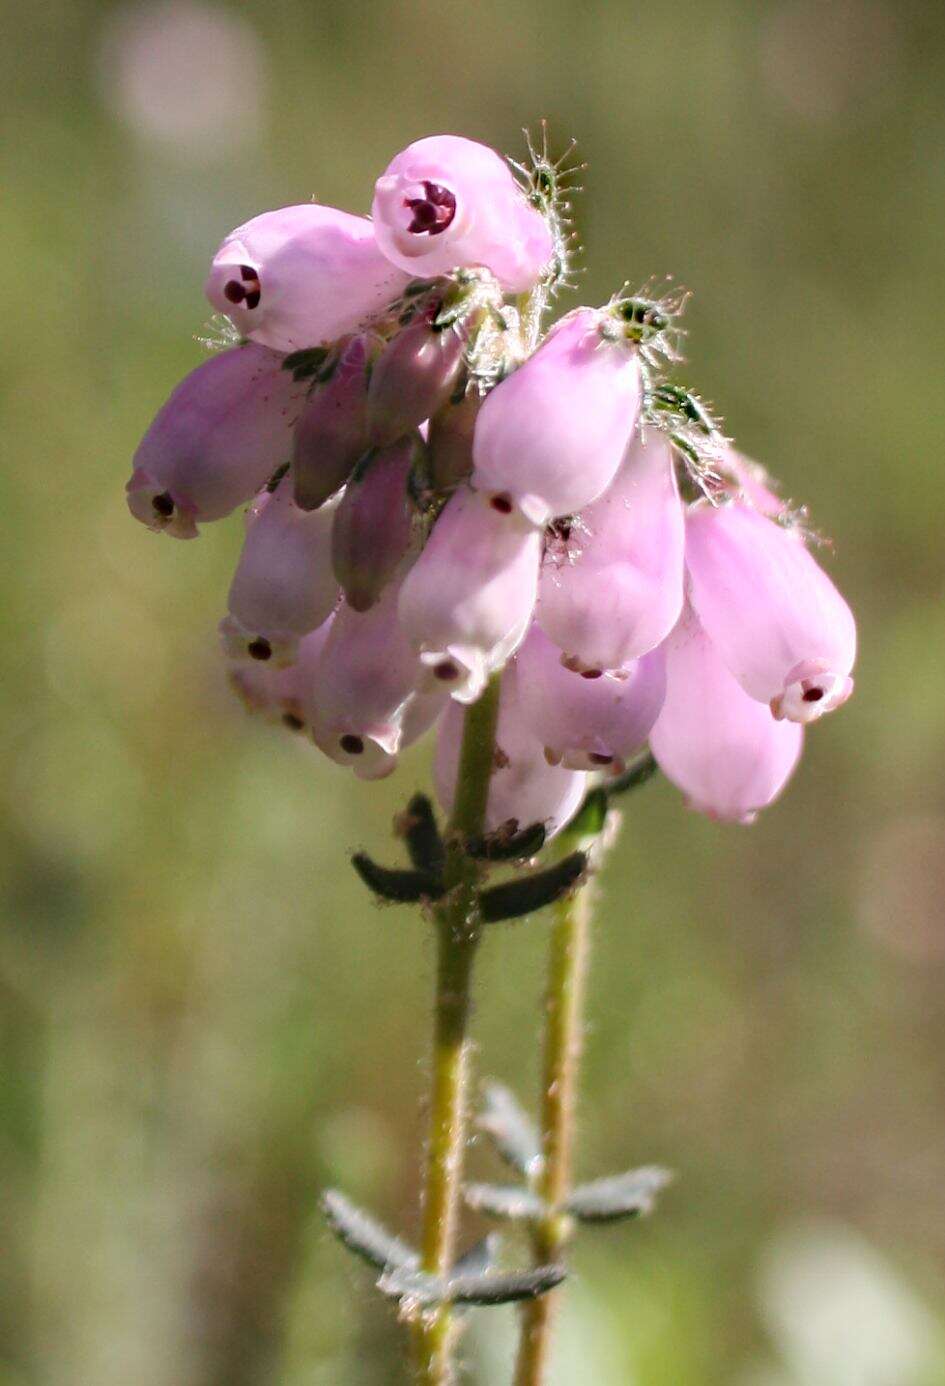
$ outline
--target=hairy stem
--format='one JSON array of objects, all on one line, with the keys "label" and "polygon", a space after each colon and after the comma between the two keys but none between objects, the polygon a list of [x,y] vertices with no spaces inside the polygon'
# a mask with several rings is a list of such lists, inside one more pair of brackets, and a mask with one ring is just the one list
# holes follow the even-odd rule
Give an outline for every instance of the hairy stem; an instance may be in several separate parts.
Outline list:
[{"label": "hairy stem", "polygon": [[[554,904],[546,995],[541,1120],[542,1162],[534,1184],[550,1211],[535,1227],[533,1235],[535,1261],[540,1264],[559,1260],[571,1236],[570,1218],[561,1210],[570,1190],[573,1135],[579,1064],[583,1038],[583,1009],[588,958],[593,887],[587,886]],[[515,1386],[542,1386],[549,1358],[552,1324],[559,1292],[551,1292],[523,1306]],[[579,840],[578,835],[564,833],[559,848],[565,854],[587,844]]]},{"label": "hairy stem", "polygon": [[[481,930],[476,907],[477,867],[464,851],[467,838],[482,834],[494,757],[500,685],[498,674],[466,713],[445,867],[447,892],[435,910],[438,950],[429,1135],[426,1160],[421,1246],[422,1270],[437,1276],[447,1275],[454,1261],[455,1234],[462,1173],[468,1091],[470,991],[473,964]],[[448,1305],[417,1319],[412,1331],[417,1386],[446,1386],[451,1380],[452,1315]]]}]

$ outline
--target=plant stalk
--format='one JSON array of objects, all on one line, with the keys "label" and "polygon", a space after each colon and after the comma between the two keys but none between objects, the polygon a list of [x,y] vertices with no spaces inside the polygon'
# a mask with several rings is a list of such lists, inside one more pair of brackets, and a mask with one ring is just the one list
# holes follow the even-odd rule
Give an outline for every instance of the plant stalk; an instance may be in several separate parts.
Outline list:
[{"label": "plant stalk", "polygon": [[[445,868],[447,891],[434,912],[438,943],[429,1137],[426,1156],[420,1262],[425,1273],[446,1278],[455,1259],[455,1236],[460,1195],[468,1100],[470,995],[473,966],[481,930],[477,912],[478,869],[465,850],[466,839],[482,834],[494,758],[501,676],[495,675],[479,700],[466,711]],[[447,1386],[451,1381],[452,1312],[446,1304],[415,1320],[412,1331],[416,1386]]]}]

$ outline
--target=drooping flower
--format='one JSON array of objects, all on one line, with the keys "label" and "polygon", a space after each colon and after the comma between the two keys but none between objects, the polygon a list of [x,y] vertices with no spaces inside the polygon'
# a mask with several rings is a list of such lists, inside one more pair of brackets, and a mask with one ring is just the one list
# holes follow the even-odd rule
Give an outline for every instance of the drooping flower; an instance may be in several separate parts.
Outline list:
[{"label": "drooping flower", "polygon": [[354,470],[338,506],[332,530],[331,550],[335,576],[345,592],[347,602],[356,611],[365,612],[376,602],[403,559],[411,542],[413,512],[408,493],[408,479],[424,444],[417,434],[366,454]]},{"label": "drooping flower", "polygon": [[540,534],[516,515],[498,513],[483,495],[465,488],[457,491],[444,507],[423,550],[404,580],[398,609],[403,627],[432,675],[460,701],[469,703],[479,696],[490,672],[502,666],[524,637],[535,605],[541,544]]},{"label": "drooping flower", "polygon": [[315,509],[343,485],[357,462],[367,450],[367,389],[369,368],[375,345],[369,336],[358,334],[342,344],[334,369],[326,381],[315,384],[302,412],[294,435],[292,469],[295,501],[303,509]]},{"label": "drooping flower", "polygon": [[553,328],[536,352],[491,392],[483,403],[475,428],[473,486],[487,494],[515,505],[533,524],[543,526],[554,517],[574,514],[596,500],[612,482],[636,428],[642,396],[642,381],[637,347],[621,335],[600,335],[610,322],[609,311],[581,308],[568,315]]},{"label": "drooping flower", "polygon": [[306,670],[311,668],[327,638],[333,619],[330,615],[317,629],[302,637],[297,646],[295,662],[286,666],[271,662],[247,661],[237,658],[228,663],[227,675],[230,685],[248,711],[297,732],[306,729],[304,699]]},{"label": "drooping flower", "polygon": [[658,649],[612,673],[576,673],[561,665],[560,651],[535,624],[514,658],[520,715],[542,745],[550,762],[584,770],[621,769],[623,760],[642,748],[661,709],[665,691],[665,667],[662,649]]},{"label": "drooping flower", "polygon": [[383,446],[393,443],[431,417],[448,399],[463,364],[463,340],[460,332],[450,329],[436,331],[425,314],[421,314],[388,342],[372,367],[368,397],[368,438],[373,446]]},{"label": "drooping flower", "polygon": [[775,717],[807,723],[843,704],[853,690],[850,674],[856,654],[856,628],[849,606],[809,552],[799,531],[775,523],[741,501],[719,507],[696,506],[687,520],[686,560],[691,582],[691,600],[700,621],[728,668],[751,697],[770,705]]},{"label": "drooping flower", "polygon": [[265,212],[230,232],[214,257],[204,291],[212,306],[231,320],[242,335],[285,353],[338,340],[384,310],[400,293],[408,278],[380,253],[370,220],[311,202]]},{"label": "drooping flower", "polygon": [[568,528],[563,554],[550,545],[542,570],[537,618],[544,632],[560,647],[569,666],[579,672],[616,670],[657,646],[676,624],[683,602],[684,517],[669,445],[658,435],[650,433],[645,443],[638,437],[631,446],[611,487]]},{"label": "drooping flower", "polygon": [[665,646],[666,668],[666,693],[661,713],[650,735],[650,747],[663,772],[685,794],[690,807],[719,820],[748,823],[779,795],[795,767],[802,749],[803,728],[795,722],[777,721],[765,704],[750,697],[730,672],[692,610],[688,608]]},{"label": "drooping flower", "polygon": [[[496,759],[490,782],[484,826],[486,832],[494,832],[507,827],[513,832],[537,823],[543,823],[549,838],[564,827],[580,806],[586,790],[587,775],[582,771],[549,764],[540,741],[533,733],[518,696],[518,682],[514,668],[509,667],[503,677],[496,741]],[[438,798],[447,812],[452,810],[463,730],[463,709],[454,700],[447,709],[439,725],[434,773]]]},{"label": "drooping flower", "polygon": [[274,493],[263,491],[249,510],[243,547],[227,599],[230,615],[220,626],[225,649],[231,657],[248,657],[261,662],[292,663],[299,638],[321,626],[338,602],[338,583],[332,570],[331,535],[337,509],[334,505],[307,512],[296,506],[289,483],[284,478]]},{"label": "drooping flower", "polygon": [[460,137],[441,134],[416,141],[396,156],[376,184],[372,211],[378,246],[393,264],[417,277],[436,277],[456,268],[483,266],[493,273],[507,292],[518,293],[528,290],[545,273],[553,254],[552,237],[543,216],[529,204],[504,160],[493,149]]},{"label": "drooping flower", "polygon": [[281,366],[281,357],[265,348],[250,344],[225,350],[209,358],[181,381],[158,413],[138,447],[126,491],[130,512],[150,528],[181,538],[196,538],[198,524],[223,518],[251,498],[290,455],[293,431],[301,407],[302,389]]}]

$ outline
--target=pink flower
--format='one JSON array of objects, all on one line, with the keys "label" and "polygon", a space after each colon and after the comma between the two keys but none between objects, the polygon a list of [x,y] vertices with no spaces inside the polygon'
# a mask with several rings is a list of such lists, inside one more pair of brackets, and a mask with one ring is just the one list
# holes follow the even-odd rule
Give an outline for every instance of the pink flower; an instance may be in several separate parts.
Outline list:
[{"label": "pink flower", "polygon": [[315,386],[301,414],[294,438],[292,469],[295,500],[303,509],[315,509],[344,484],[356,463],[367,449],[367,384],[372,345],[365,335],[356,335],[345,344],[333,372],[328,380]]},{"label": "pink flower", "polygon": [[803,729],[794,722],[776,721],[765,704],[750,697],[733,677],[692,611],[688,609],[666,644],[666,695],[662,710],[650,736],[650,747],[663,772],[686,795],[689,806],[718,820],[748,823],[778,796],[796,766],[802,746]]},{"label": "pink flower", "polygon": [[532,523],[543,527],[552,517],[574,514],[598,498],[612,482],[637,425],[642,391],[639,357],[632,342],[602,338],[600,329],[607,319],[606,312],[582,307],[556,325],[536,352],[489,394],[480,411],[475,431],[473,485],[487,494],[500,496],[517,506]]},{"label": "pink flower", "polygon": [[378,246],[393,264],[415,276],[435,278],[455,268],[483,266],[491,271],[507,292],[520,293],[530,288],[543,275],[553,255],[552,237],[543,216],[529,204],[505,162],[490,148],[458,136],[440,135],[416,141],[395,157],[376,184],[372,213]]},{"label": "pink flower", "polygon": [[198,523],[220,519],[250,499],[289,456],[294,425],[300,408],[302,389],[281,366],[281,358],[263,347],[248,345],[227,350],[209,358],[182,380],[156,416],[135,453],[132,476],[126,487],[130,513],[151,528],[182,538],[196,537]]},{"label": "pink flower", "polygon": [[675,625],[683,603],[684,520],[670,448],[660,436],[650,432],[647,444],[636,438],[610,488],[567,529],[564,544],[550,543],[541,575],[537,619],[543,630],[562,650],[569,667],[579,672],[616,670],[657,646]]},{"label": "pink flower", "polygon": [[284,480],[273,494],[264,490],[248,512],[244,544],[229,592],[229,617],[220,625],[225,648],[230,657],[249,657],[261,662],[292,663],[299,638],[323,624],[339,600],[338,584],[331,564],[331,532],[336,508],[327,506],[315,511],[303,511],[293,501],[289,484]]},{"label": "pink flower", "polygon": [[462,488],[447,502],[418,560],[406,576],[400,596],[399,613],[403,627],[430,673],[461,702],[473,702],[482,690],[490,672],[502,666],[525,635],[536,601],[541,535],[516,516],[498,513],[481,494]]},{"label": "pink flower", "polygon": [[230,232],[215,255],[204,291],[213,308],[228,316],[242,335],[286,353],[336,340],[384,310],[400,293],[407,279],[378,250],[370,220],[310,202],[263,213]]},{"label": "pink flower", "polygon": [[806,548],[801,535],[770,520],[741,501],[717,508],[698,506],[691,511],[687,522],[686,559],[691,581],[691,600],[701,623],[729,669],[750,696],[769,705],[775,716],[799,722],[809,722],[844,703],[854,688],[850,673],[856,654],[855,621],[846,602]]},{"label": "pink flower", "polygon": [[570,671],[561,664],[560,651],[535,624],[515,656],[516,686],[522,719],[542,745],[548,761],[583,770],[620,769],[625,758],[642,747],[661,709],[665,691],[665,670],[662,650],[656,650],[616,672],[590,676]]},{"label": "pink flower", "polygon": [[[496,764],[491,777],[484,827],[488,833],[513,823],[512,831],[542,822],[550,838],[572,818],[584,798],[587,780],[585,772],[548,764],[540,741],[533,735],[518,697],[516,671],[510,667],[504,675],[497,732]],[[453,700],[441,721],[438,736],[434,772],[437,794],[445,810],[451,813],[462,738],[463,714],[460,705]]]},{"label": "pink flower", "polygon": [[415,435],[366,455],[354,470],[338,506],[332,530],[331,550],[335,576],[343,589],[348,603],[355,611],[366,612],[378,599],[404,557],[411,542],[413,512],[408,495],[408,479],[422,446],[421,440]]},{"label": "pink flower", "polygon": [[463,363],[463,340],[459,332],[454,330],[434,331],[427,316],[422,314],[390,340],[373,366],[368,394],[368,439],[375,447],[390,444],[415,429],[447,402]]},{"label": "pink flower", "polygon": [[422,672],[415,653],[396,618],[398,587],[390,585],[379,603],[362,615],[343,603],[334,620],[329,637],[315,659],[303,669],[304,689],[303,708],[315,742],[336,763],[350,766],[361,779],[378,779],[394,771],[399,750],[424,733],[443,709],[446,693],[416,696]]},{"label": "pink flower", "polygon": [[301,731],[307,726],[304,706],[305,670],[311,667],[327,638],[334,617],[330,616],[325,622],[298,642],[295,663],[288,665],[279,665],[269,662],[235,660],[227,666],[227,675],[230,685],[248,711],[273,722],[277,722],[294,731]]}]

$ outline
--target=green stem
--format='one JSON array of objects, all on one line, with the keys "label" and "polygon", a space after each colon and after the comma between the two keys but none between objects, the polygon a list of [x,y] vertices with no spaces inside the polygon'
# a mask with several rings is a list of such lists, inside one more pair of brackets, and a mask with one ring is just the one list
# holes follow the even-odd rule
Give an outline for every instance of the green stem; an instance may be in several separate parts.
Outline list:
[{"label": "green stem", "polygon": [[[480,698],[466,713],[445,867],[447,892],[435,911],[438,945],[430,1128],[426,1159],[421,1246],[421,1269],[436,1276],[446,1276],[453,1263],[465,1136],[470,1046],[468,1036],[471,976],[481,928],[476,909],[477,867],[464,851],[467,838],[482,834],[494,757],[501,676],[495,675]],[[416,1386],[447,1386],[451,1379],[452,1314],[448,1305],[416,1320],[412,1331]]]},{"label": "green stem", "polygon": [[[579,1064],[583,1037],[583,1008],[588,959],[592,899],[591,887],[587,886],[554,904],[546,996],[541,1120],[542,1162],[534,1184],[550,1211],[533,1229],[534,1256],[537,1264],[559,1261],[570,1239],[572,1222],[561,1210],[570,1191],[573,1133]],[[549,1358],[552,1324],[559,1293],[548,1293],[523,1307],[515,1386],[542,1386]],[[559,849],[563,854],[588,845],[575,834],[563,833]]]}]

